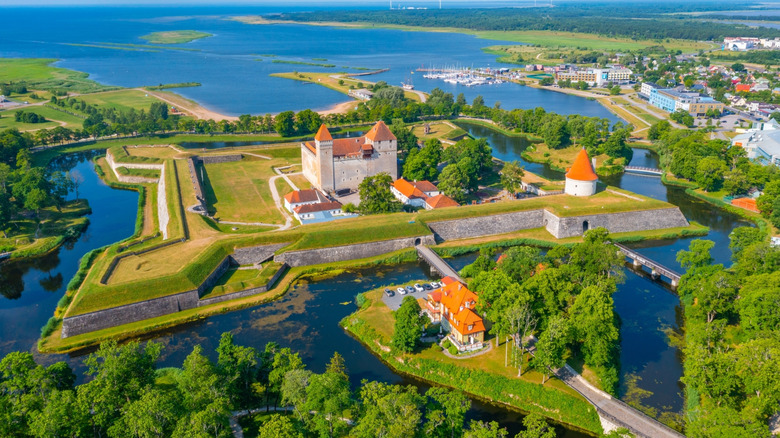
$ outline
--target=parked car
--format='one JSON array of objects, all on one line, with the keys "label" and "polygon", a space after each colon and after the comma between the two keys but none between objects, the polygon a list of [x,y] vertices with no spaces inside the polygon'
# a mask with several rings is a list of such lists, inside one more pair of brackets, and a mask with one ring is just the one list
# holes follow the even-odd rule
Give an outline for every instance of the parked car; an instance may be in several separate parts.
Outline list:
[{"label": "parked car", "polygon": [[412,286],[406,286],[406,290],[408,294],[409,293],[413,294],[415,292],[415,288]]},{"label": "parked car", "polygon": [[441,284],[438,282],[431,282],[430,285],[433,289],[436,289],[441,287]]},{"label": "parked car", "polygon": [[422,285],[425,290],[428,291],[433,290],[433,288],[430,284],[426,283]]},{"label": "parked car", "polygon": [[402,287],[398,287],[400,288],[397,288],[397,292],[401,295],[405,295],[406,293],[406,289]]},{"label": "parked car", "polygon": [[424,290],[424,289],[420,284],[416,284],[415,283],[414,288],[417,292],[423,292]]},{"label": "parked car", "polygon": [[384,290],[385,294],[389,297],[393,297],[394,296],[394,292],[388,288],[385,288]]}]

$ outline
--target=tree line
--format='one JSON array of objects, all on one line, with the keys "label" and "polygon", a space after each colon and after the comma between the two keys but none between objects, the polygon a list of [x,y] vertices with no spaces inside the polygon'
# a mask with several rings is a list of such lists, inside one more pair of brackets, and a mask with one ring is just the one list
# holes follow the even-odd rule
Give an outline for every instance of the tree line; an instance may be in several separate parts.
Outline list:
[{"label": "tree line", "polygon": [[752,189],[762,190],[762,195],[757,198],[757,206],[763,216],[771,221],[776,227],[780,227],[780,170],[775,166],[762,164],[747,158],[745,150],[741,147],[733,147],[727,140],[713,140],[708,138],[708,134],[700,131],[682,130],[672,129],[668,121],[661,121],[651,126],[647,137],[655,142],[658,146],[662,167],[677,177],[696,183],[706,192],[726,191],[727,195],[738,197],[746,195]]},{"label": "tree line", "polygon": [[[163,346],[153,341],[141,345],[137,340],[120,346],[114,341],[104,343],[85,359],[87,382],[76,386],[76,374],[64,361],[46,367],[36,364],[30,352],[11,352],[0,361],[0,435],[20,437],[96,437],[127,438],[150,437],[225,438],[233,436],[230,425],[233,410],[246,409],[266,410],[250,427],[262,438],[345,437],[426,437],[505,438],[509,433],[495,422],[465,421],[471,402],[462,392],[434,386],[422,393],[415,387],[363,380],[353,391],[344,358],[336,352],[323,373],[310,372],[297,353],[271,342],[261,350],[236,344],[231,333],[223,333],[216,349],[216,361],[211,360],[199,345],[195,346],[180,368],[156,368]],[[529,415],[523,421],[525,428],[516,438],[555,438],[556,430],[539,415]]]}]

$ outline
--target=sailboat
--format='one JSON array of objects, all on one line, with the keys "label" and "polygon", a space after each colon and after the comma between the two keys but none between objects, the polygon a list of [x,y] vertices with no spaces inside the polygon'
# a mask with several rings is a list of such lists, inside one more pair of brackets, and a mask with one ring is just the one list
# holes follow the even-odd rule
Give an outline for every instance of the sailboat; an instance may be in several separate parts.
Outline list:
[{"label": "sailboat", "polygon": [[402,82],[402,88],[406,90],[413,90],[414,88],[414,86],[410,77],[408,77],[405,82]]}]

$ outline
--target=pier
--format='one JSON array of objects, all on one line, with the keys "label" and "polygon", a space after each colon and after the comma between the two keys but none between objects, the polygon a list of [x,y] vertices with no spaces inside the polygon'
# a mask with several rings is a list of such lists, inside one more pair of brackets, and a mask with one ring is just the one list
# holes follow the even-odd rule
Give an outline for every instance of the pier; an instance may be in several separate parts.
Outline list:
[{"label": "pier", "polygon": [[643,256],[636,252],[621,244],[615,243],[614,245],[629,259],[630,259],[635,269],[640,269],[644,266],[650,269],[650,274],[653,279],[658,279],[665,278],[669,280],[672,288],[676,288],[679,284],[681,276],[682,275],[648,258]]},{"label": "pier", "polygon": [[455,270],[437,254],[432,250],[426,246],[417,244],[416,249],[419,257],[424,260],[430,265],[432,272],[438,272],[443,278],[448,276],[460,282],[464,282]]},{"label": "pier", "polygon": [[639,173],[646,174],[659,175],[659,176],[663,175],[663,170],[655,168],[644,167],[636,166],[625,166],[624,169],[627,172]]}]

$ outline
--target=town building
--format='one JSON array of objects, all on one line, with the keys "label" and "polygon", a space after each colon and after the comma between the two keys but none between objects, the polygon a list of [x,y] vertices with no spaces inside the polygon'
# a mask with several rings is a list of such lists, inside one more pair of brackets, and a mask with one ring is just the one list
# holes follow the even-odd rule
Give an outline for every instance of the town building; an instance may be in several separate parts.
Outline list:
[{"label": "town building", "polygon": [[409,181],[403,178],[398,178],[391,187],[391,191],[396,198],[405,205],[424,208],[428,210],[439,208],[451,207],[460,205],[456,201],[441,193],[437,187],[428,181]]},{"label": "town building", "polygon": [[629,83],[633,72],[629,69],[619,65],[615,65],[608,68],[601,69],[595,68],[579,69],[575,67],[562,68],[556,71],[555,75],[556,81],[562,81],[569,80],[572,82],[577,82],[582,81],[588,83],[589,86],[602,86],[609,82],[616,83]]},{"label": "town building", "polygon": [[440,322],[443,330],[449,332],[447,339],[460,351],[469,351],[481,349],[484,344],[485,325],[483,320],[476,311],[476,306],[478,298],[476,294],[468,289],[463,283],[456,281],[449,277],[442,280],[444,286],[428,294],[425,305],[424,311],[434,323]]},{"label": "town building", "polygon": [[565,178],[565,184],[564,193],[573,196],[591,196],[596,193],[598,181],[598,177],[595,172],[586,150],[583,147],[578,153],[573,164],[567,171]]},{"label": "town building", "polygon": [[726,108],[724,104],[710,97],[701,95],[697,92],[687,91],[683,89],[665,89],[655,88],[650,90],[649,99],[650,104],[665,111],[672,112],[680,110],[686,111],[695,116],[705,115],[710,110],[717,110],[721,112]]},{"label": "town building", "polygon": [[650,96],[653,90],[661,88],[661,87],[654,83],[650,82],[646,82],[642,83],[640,88],[639,95],[644,98],[649,99]]},{"label": "town building", "polygon": [[312,186],[326,193],[331,193],[343,190],[356,190],[364,178],[384,172],[390,175],[394,181],[397,177],[397,139],[381,120],[362,137],[334,139],[324,124],[320,127],[313,141],[301,143],[301,149],[303,173]]},{"label": "town building", "polygon": [[754,128],[733,138],[731,143],[733,147],[741,147],[746,150],[747,158],[754,159],[765,165],[773,164],[780,167],[780,129],[776,122],[772,121],[767,123],[760,123]]},{"label": "town building", "polygon": [[295,218],[305,225],[306,224],[324,222],[357,216],[358,214],[344,213],[342,209],[342,204],[329,198],[319,191],[314,189],[306,189],[292,192],[284,196],[284,207],[293,214]]},{"label": "town building", "polygon": [[743,51],[750,50],[754,48],[761,43],[759,38],[728,37],[724,39],[724,43],[723,47],[725,50],[738,51]]}]

